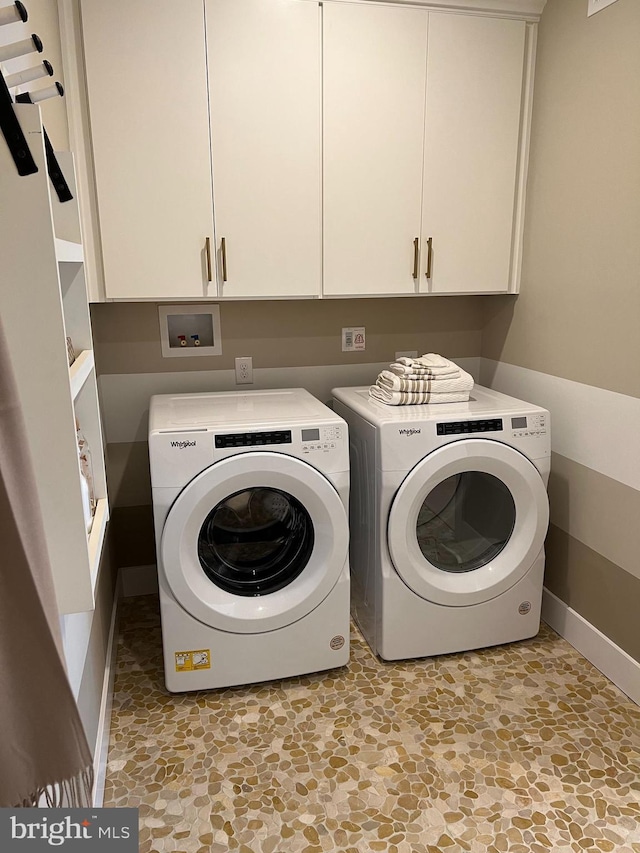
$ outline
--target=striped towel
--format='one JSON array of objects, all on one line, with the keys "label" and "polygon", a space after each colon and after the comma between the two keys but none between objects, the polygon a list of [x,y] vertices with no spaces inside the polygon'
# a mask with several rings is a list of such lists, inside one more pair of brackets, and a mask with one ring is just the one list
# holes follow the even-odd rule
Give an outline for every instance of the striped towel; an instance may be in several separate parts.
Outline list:
[{"label": "striped towel", "polygon": [[377,385],[372,385],[369,390],[369,396],[378,401],[387,405],[402,405],[467,402],[470,396],[469,392],[453,392],[435,393],[426,391],[420,392],[411,392],[389,391],[381,388]]},{"label": "striped towel", "polygon": [[437,394],[448,392],[468,392],[473,388],[474,382],[473,378],[466,372],[458,369],[458,376],[444,376],[415,379],[400,377],[388,370],[382,370],[375,383],[384,390],[406,392],[430,392]]}]

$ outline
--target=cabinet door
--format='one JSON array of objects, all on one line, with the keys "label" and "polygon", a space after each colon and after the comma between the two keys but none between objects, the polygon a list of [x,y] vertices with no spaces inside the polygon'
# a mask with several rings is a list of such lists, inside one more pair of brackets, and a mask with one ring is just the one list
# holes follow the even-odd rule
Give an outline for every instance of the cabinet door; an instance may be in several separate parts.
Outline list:
[{"label": "cabinet door", "polygon": [[211,120],[211,134],[218,271],[222,297],[315,296],[320,294],[321,245],[320,222],[320,5],[298,0],[205,0]]},{"label": "cabinet door", "polygon": [[422,164],[424,124],[427,14],[424,10],[380,6],[325,2],[323,6],[324,190],[324,294],[331,295],[403,294],[417,292],[417,282],[414,278],[414,243],[420,232]]},{"label": "cabinet door", "polygon": [[107,298],[172,298],[209,296],[205,240],[213,237],[213,224],[204,22],[202,2],[181,3],[171,0],[82,0],[82,20],[91,125]]},{"label": "cabinet door", "polygon": [[431,12],[429,19],[424,167],[424,189],[422,245],[432,238],[431,279],[427,279],[427,252],[422,252],[420,290],[433,293],[472,292],[506,292],[510,285],[525,48],[525,23],[521,21]]}]

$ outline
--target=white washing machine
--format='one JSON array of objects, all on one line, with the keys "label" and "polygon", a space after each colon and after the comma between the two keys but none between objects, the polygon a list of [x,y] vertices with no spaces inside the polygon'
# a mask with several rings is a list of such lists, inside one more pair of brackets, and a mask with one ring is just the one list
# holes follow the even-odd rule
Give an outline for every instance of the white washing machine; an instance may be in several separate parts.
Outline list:
[{"label": "white washing machine", "polygon": [[346,423],[302,388],[286,390],[164,395],[151,398],[149,444],[166,684],[171,692],[214,688],[268,680],[328,669],[348,663],[349,647],[348,493],[349,489],[348,431]]},{"label": "white washing machine", "polygon": [[547,487],[550,458],[550,416],[546,410],[476,385],[468,403],[389,407],[368,397],[368,388],[334,388],[334,410],[348,422],[351,447],[351,524],[352,611],[373,652],[389,660],[463,651],[532,637],[539,631],[544,565],[544,541],[549,519]]}]

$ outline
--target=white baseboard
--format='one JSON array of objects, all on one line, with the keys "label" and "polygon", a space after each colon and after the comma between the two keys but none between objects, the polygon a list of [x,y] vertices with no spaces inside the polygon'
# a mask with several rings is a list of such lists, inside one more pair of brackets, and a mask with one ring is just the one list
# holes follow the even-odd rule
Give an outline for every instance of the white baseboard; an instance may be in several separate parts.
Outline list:
[{"label": "white baseboard", "polygon": [[111,714],[114,690],[117,645],[116,640],[117,616],[121,585],[118,577],[114,598],[108,640],[99,719],[95,745],[93,766],[94,774],[93,807],[102,807],[104,795],[110,733]]},{"label": "white baseboard", "polygon": [[122,597],[128,597],[143,595],[158,593],[157,569],[155,564],[150,565],[132,566],[125,567],[120,569],[120,576],[122,587]]},{"label": "white baseboard", "polygon": [[543,596],[542,619],[547,623],[628,696],[631,700],[640,706],[640,664],[579,614],[545,588]]}]

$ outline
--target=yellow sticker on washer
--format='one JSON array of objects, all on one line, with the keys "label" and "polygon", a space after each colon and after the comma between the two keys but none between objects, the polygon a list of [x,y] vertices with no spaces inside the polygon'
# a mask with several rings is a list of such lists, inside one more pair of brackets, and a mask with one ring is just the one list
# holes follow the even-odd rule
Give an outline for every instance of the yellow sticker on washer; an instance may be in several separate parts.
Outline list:
[{"label": "yellow sticker on washer", "polygon": [[210,648],[203,650],[181,651],[175,653],[175,668],[177,672],[185,672],[197,670],[207,669],[211,668],[211,659]]}]

